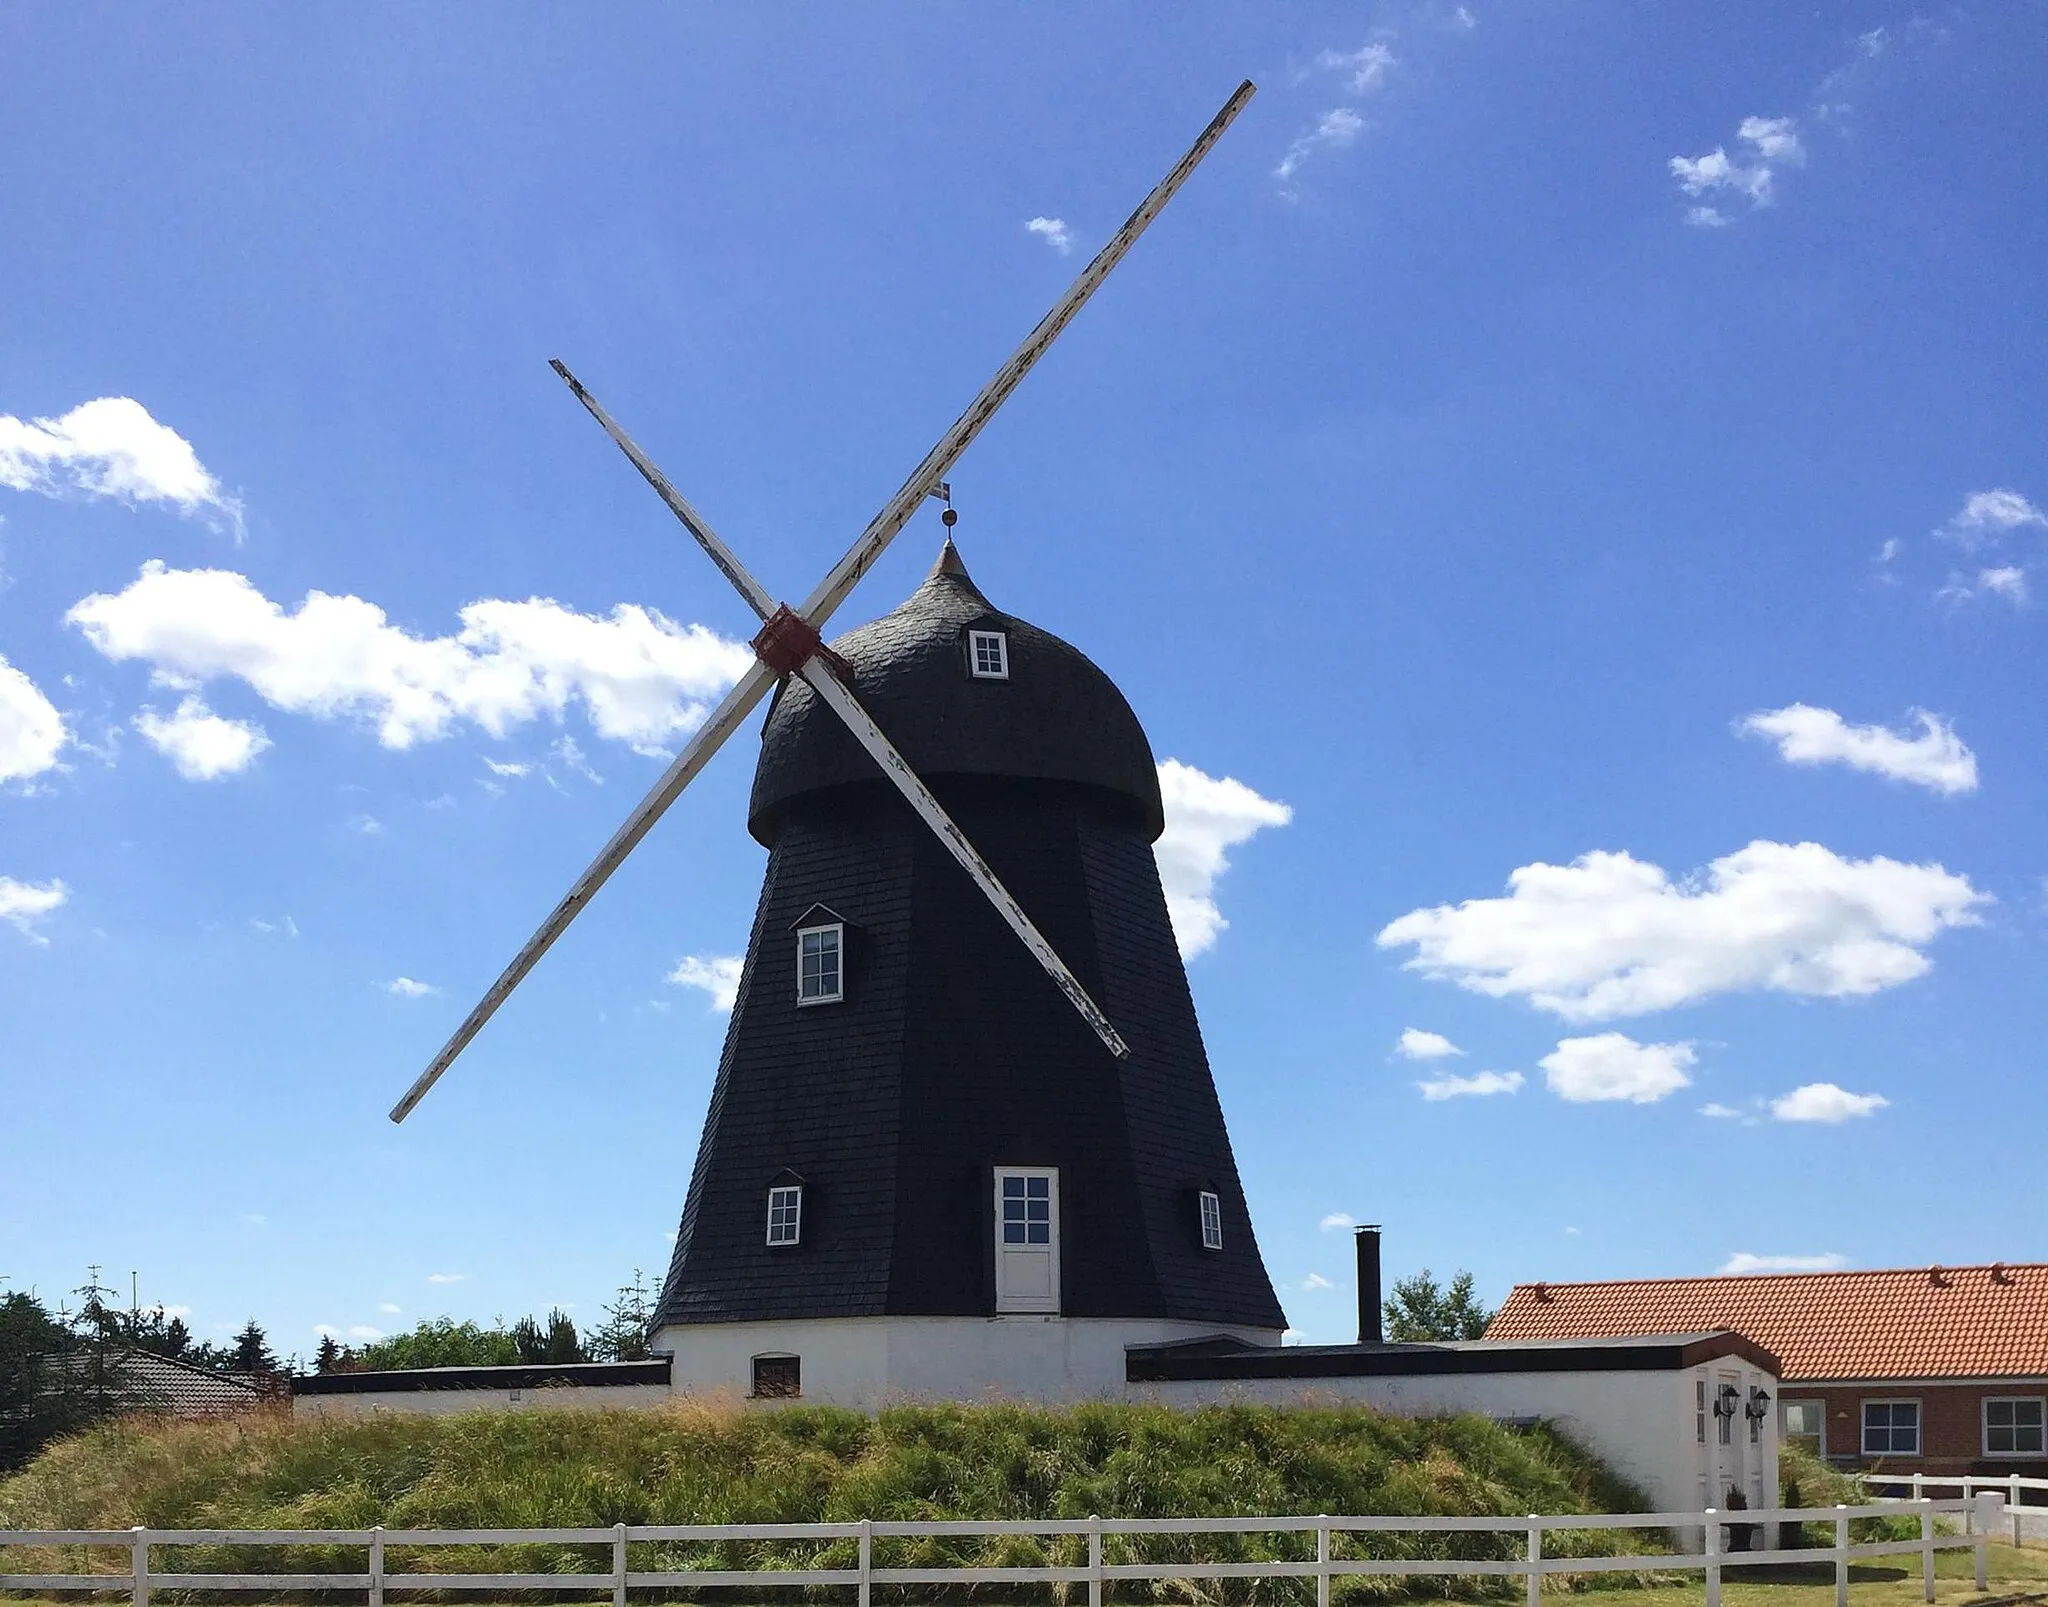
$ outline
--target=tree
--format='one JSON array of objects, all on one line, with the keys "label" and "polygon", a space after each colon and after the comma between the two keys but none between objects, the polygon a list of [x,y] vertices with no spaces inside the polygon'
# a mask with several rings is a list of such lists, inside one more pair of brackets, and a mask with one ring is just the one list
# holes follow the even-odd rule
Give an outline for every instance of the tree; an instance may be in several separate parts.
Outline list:
[{"label": "tree", "polygon": [[320,1374],[328,1374],[339,1370],[344,1351],[331,1333],[322,1333],[315,1360],[315,1371]]},{"label": "tree", "polygon": [[1476,1298],[1473,1275],[1463,1269],[1456,1273],[1447,1289],[1438,1284],[1427,1267],[1413,1276],[1395,1282],[1392,1296],[1382,1303],[1387,1337],[1392,1343],[1481,1339],[1492,1315]]},{"label": "tree", "polygon": [[613,1302],[604,1308],[605,1321],[590,1331],[587,1341],[590,1356],[596,1360],[634,1361],[648,1359],[652,1307],[642,1271],[636,1268],[631,1283],[620,1288]]},{"label": "tree", "polygon": [[69,1327],[45,1309],[33,1294],[16,1292],[0,1295],[0,1475],[24,1466],[48,1442],[92,1422],[91,1406],[74,1363],[79,1341]]},{"label": "tree", "polygon": [[235,1336],[231,1352],[234,1370],[259,1375],[275,1374],[279,1369],[277,1359],[268,1346],[266,1333],[253,1316]]},{"label": "tree", "polygon": [[363,1345],[356,1358],[361,1370],[374,1371],[436,1367],[506,1365],[518,1363],[521,1359],[513,1334],[500,1328],[484,1329],[470,1321],[458,1323],[449,1317],[423,1320],[412,1331]]},{"label": "tree", "polygon": [[559,1309],[551,1309],[545,1328],[531,1316],[521,1318],[512,1331],[512,1340],[520,1362],[528,1364],[557,1364],[581,1362],[588,1359],[571,1319]]}]

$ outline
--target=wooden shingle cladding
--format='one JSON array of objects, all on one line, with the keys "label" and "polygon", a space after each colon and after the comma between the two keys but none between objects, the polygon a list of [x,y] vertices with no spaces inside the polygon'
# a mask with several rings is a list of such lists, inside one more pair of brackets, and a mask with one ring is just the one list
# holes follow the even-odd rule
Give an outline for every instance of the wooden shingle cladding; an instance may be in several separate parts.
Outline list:
[{"label": "wooden shingle cladding", "polygon": [[[1151,748],[1108,677],[1059,639],[988,608],[951,550],[903,609],[833,644],[853,665],[861,698],[1132,1045],[1127,1062],[1112,1059],[940,843],[799,686],[786,687],[767,722],[750,826],[772,851],[657,1325],[872,1316],[987,1316],[995,1312],[992,1183],[997,1166],[1059,1169],[1061,1316],[1163,1318],[1276,1331],[1285,1321],[1259,1256],[1150,846],[1162,823]],[[829,1009],[799,1009],[787,985],[789,932],[817,904],[847,922],[845,1001]],[[803,1244],[771,1252],[761,1241],[764,1189],[785,1168],[805,1178]],[[995,618],[1009,637],[1011,678],[975,682],[962,656],[960,631]],[[1224,1249],[1202,1249],[1197,1192],[1220,1195]]]}]

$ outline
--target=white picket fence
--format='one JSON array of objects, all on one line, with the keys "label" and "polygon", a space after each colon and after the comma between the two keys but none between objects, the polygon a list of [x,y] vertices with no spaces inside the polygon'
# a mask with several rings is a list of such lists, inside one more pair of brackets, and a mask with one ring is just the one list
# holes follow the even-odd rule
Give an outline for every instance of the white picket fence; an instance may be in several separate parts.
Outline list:
[{"label": "white picket fence", "polygon": [[[390,1590],[608,1592],[614,1607],[627,1607],[628,1591],[693,1592],[710,1588],[845,1587],[868,1607],[874,1585],[1086,1584],[1090,1607],[1100,1607],[1111,1582],[1314,1578],[1319,1607],[1329,1607],[1333,1581],[1356,1576],[1521,1576],[1529,1607],[1537,1607],[1544,1577],[1609,1572],[1703,1572],[1708,1607],[1719,1607],[1723,1573],[1730,1568],[1833,1560],[1838,1607],[1847,1607],[1851,1561],[1919,1554],[1926,1600],[1934,1600],[1935,1555],[1944,1548],[1974,1548],[1976,1586],[1987,1588],[1987,1539],[2001,1524],[2001,1495],[1991,1490],[1971,1500],[1920,1498],[1917,1539],[1851,1544],[1851,1523],[1860,1518],[1900,1516],[1901,1502],[1797,1509],[1509,1517],[1317,1516],[1223,1518],[690,1525],[618,1525],[612,1528],[433,1530],[255,1530],[0,1531],[0,1547],[124,1548],[128,1570],[117,1573],[0,1574],[0,1591],[125,1592],[135,1607],[148,1607],[153,1589],[242,1592],[359,1591],[376,1607]],[[630,1569],[629,1547],[647,1542],[817,1542],[856,1541],[857,1566],[836,1568]],[[1081,1565],[877,1567],[874,1542],[934,1537],[1086,1538],[1086,1563]],[[582,1573],[405,1572],[386,1569],[388,1549],[523,1544],[609,1546],[609,1570]],[[232,1574],[161,1570],[151,1565],[153,1547],[216,1546],[361,1547],[368,1560],[363,1572]],[[1103,1541],[1114,1536],[1220,1536],[1312,1532],[1314,1560],[1248,1562],[1106,1561]],[[1512,1534],[1523,1541],[1520,1558],[1340,1558],[1333,1553],[1335,1536],[1369,1534]],[[1700,1551],[1606,1556],[1545,1556],[1546,1532],[1621,1529],[1671,1531]],[[1832,1545],[1799,1549],[1728,1550],[1724,1530],[1733,1526],[1770,1539],[1787,1522],[1832,1526]],[[1938,1533],[1941,1516],[1960,1517],[1962,1532]]]},{"label": "white picket fence", "polygon": [[[2032,1518],[2048,1519],[2048,1479],[2008,1475],[1930,1476],[1917,1473],[1896,1475],[1871,1473],[1863,1475],[1865,1484],[1910,1489],[1912,1501],[1924,1498],[1929,1487],[1958,1487],[1963,1499],[1970,1500],[1980,1491],[1994,1491],[2004,1496],[2005,1513],[2010,1522],[2012,1544],[2017,1547],[2023,1544],[2024,1520]],[[2021,1498],[2030,1491],[2039,1497],[2030,1504]]]}]

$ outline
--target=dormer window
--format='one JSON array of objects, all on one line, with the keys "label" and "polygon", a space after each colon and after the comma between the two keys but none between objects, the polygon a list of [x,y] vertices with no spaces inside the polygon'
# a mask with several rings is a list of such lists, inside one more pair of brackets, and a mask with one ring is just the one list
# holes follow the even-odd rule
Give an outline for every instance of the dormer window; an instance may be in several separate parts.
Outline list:
[{"label": "dormer window", "polygon": [[1210,1250],[1222,1250],[1223,1240],[1220,1198],[1216,1192],[1204,1190],[1198,1196],[1201,1238],[1204,1248]]},{"label": "dormer window", "polygon": [[802,1184],[791,1183],[771,1186],[768,1191],[766,1243],[769,1247],[787,1247],[799,1244],[801,1238]]},{"label": "dormer window", "polygon": [[1006,634],[998,631],[973,630],[968,633],[969,665],[973,677],[983,679],[1007,679],[1009,675]]},{"label": "dormer window", "polygon": [[834,923],[802,926],[797,932],[797,957],[798,1005],[803,1006],[841,1001],[844,997],[843,923]]}]

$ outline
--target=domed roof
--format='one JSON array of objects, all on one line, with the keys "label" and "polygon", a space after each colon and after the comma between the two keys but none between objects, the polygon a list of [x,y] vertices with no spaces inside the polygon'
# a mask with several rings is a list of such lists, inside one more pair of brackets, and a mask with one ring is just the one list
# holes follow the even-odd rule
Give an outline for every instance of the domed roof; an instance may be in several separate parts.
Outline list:
[{"label": "domed roof", "polygon": [[[854,689],[865,707],[919,776],[930,782],[949,776],[989,776],[1072,782],[1107,790],[1133,804],[1151,839],[1163,830],[1162,803],[1152,751],[1137,718],[1111,679],[1075,647],[1039,628],[994,609],[973,583],[950,539],[926,579],[900,607],[828,644],[854,669]],[[803,793],[853,783],[883,781],[876,763],[800,678],[787,678],[766,720],[749,812],[749,831],[763,845],[774,844],[782,806]],[[970,672],[969,629],[1001,632],[1005,637],[1007,677],[979,679]]]}]

